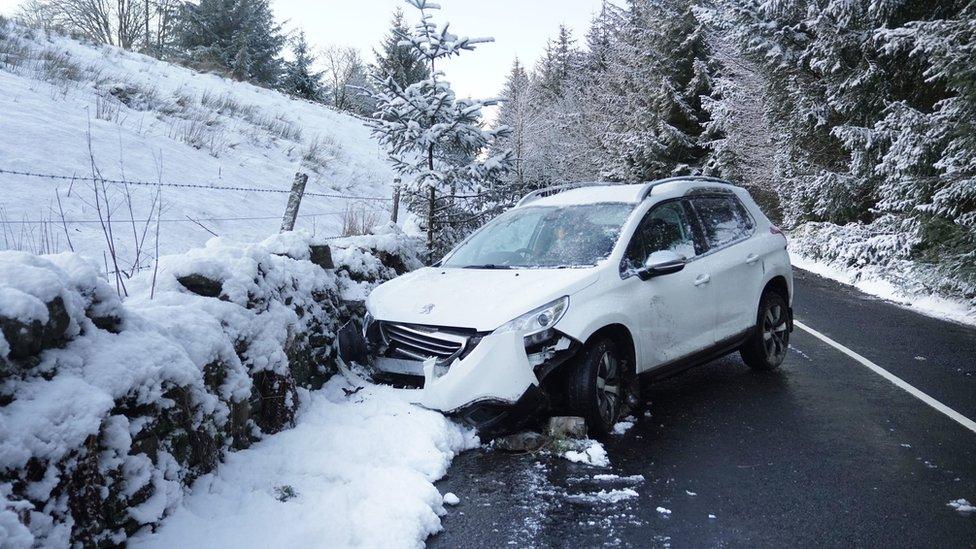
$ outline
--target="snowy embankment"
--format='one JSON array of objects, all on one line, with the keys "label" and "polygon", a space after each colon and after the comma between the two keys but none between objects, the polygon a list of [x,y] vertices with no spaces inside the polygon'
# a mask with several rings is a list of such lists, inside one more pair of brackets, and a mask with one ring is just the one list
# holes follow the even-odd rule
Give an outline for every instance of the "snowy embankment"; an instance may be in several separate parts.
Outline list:
[{"label": "snowy embankment", "polygon": [[155,535],[133,538],[134,547],[420,547],[429,535],[440,530],[440,515],[444,514],[443,497],[431,483],[444,475],[454,455],[477,445],[477,438],[438,414],[409,404],[394,388],[369,386],[359,390],[338,376],[304,403],[297,427],[255,444],[252,448],[229,455],[218,471],[198,480],[182,505]]},{"label": "snowy embankment", "polygon": [[876,234],[868,227],[855,224],[840,226],[827,223],[807,223],[789,233],[789,250],[792,264],[796,267],[853,286],[866,293],[903,305],[926,315],[976,326],[976,297],[965,298],[973,293],[976,289],[967,287],[959,281],[938,272],[935,266],[897,258],[888,250],[905,247],[902,241],[907,237],[907,233]]},{"label": "snowy embankment", "polygon": [[[39,256],[6,250],[0,257],[0,547],[121,544],[134,534],[147,543],[181,542],[199,534],[211,544],[224,536],[245,534],[233,514],[250,517],[249,528],[264,524],[266,536],[279,530],[265,521],[290,515],[334,537],[345,524],[365,528],[345,535],[350,544],[394,541],[413,546],[439,527],[440,499],[430,482],[443,474],[451,458],[473,439],[439,415],[415,409],[389,391],[375,388],[351,389],[335,378],[335,334],[342,323],[361,314],[362,298],[374,285],[420,265],[416,258],[419,242],[390,225],[378,234],[331,241],[334,269],[319,237],[289,232],[250,246],[215,239],[189,253],[160,258],[158,274],[144,273],[129,281],[130,296],[123,302],[92,265],[77,254]],[[156,538],[145,537],[175,510],[174,522]],[[200,480],[185,508],[180,507],[186,487]],[[191,531],[210,524],[209,534]]]},{"label": "snowy embankment", "polygon": [[[351,197],[375,197],[383,201],[306,195],[297,228],[319,235],[340,235],[348,208],[367,220],[366,226],[387,220],[394,175],[364,122],[318,104],[292,98],[271,90],[194,71],[114,47],[93,45],[0,21],[0,170],[93,178],[93,161],[101,178],[161,184],[160,253],[175,254],[201,245],[215,234],[241,242],[255,242],[277,231],[295,173],[301,170],[310,176],[306,192]],[[51,254],[72,249],[96,260],[104,271],[103,251],[107,246],[96,208],[95,189],[91,180],[59,180],[0,173],[0,248]],[[115,242],[122,269],[151,265],[151,243],[136,257],[134,241],[153,242],[154,227],[143,237],[144,220],[157,217],[159,210],[152,205],[156,187],[133,185],[109,184],[102,198],[111,208]],[[206,187],[253,188],[281,192],[250,192]],[[133,236],[132,218],[139,236]]]}]

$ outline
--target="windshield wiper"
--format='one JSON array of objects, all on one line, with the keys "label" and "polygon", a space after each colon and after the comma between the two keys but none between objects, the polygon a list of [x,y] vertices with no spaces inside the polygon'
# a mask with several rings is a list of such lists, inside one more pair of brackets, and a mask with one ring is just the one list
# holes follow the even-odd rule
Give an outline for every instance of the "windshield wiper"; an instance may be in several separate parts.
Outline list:
[{"label": "windshield wiper", "polygon": [[465,269],[479,269],[502,270],[506,270],[514,268],[506,265],[488,264],[484,264],[482,265],[469,265],[462,267]]}]

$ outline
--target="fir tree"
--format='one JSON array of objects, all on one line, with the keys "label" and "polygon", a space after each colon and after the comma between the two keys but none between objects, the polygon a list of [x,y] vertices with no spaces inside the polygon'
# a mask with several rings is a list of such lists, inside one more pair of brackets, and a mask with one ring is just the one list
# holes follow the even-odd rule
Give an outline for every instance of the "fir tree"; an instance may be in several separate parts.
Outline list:
[{"label": "fir tree", "polygon": [[504,199],[512,200],[529,190],[530,185],[526,178],[525,164],[529,153],[527,135],[530,118],[531,81],[525,68],[517,58],[513,64],[502,93],[496,126],[510,128],[510,133],[495,140],[493,151],[499,153],[512,150],[512,170],[504,177],[507,187]]},{"label": "fir tree", "polygon": [[[373,132],[382,145],[386,146],[395,169],[406,179],[407,191],[416,199],[409,202],[411,209],[425,218],[428,213],[426,198],[431,188],[439,195],[453,195],[459,191],[479,193],[493,186],[510,167],[511,151],[502,151],[482,158],[481,153],[490,150],[495,139],[509,133],[507,128],[484,129],[481,118],[481,109],[496,102],[456,98],[454,91],[437,68],[443,61],[475,48],[477,44],[492,40],[461,38],[447,31],[447,24],[439,30],[433,22],[429,12],[439,8],[427,0],[406,0],[419,11],[421,19],[414,31],[403,37],[403,43],[425,64],[430,77],[403,88],[392,75],[375,75],[373,96],[377,104],[377,112],[371,122]],[[457,220],[444,216],[465,217],[460,206],[451,207],[453,199],[446,204],[442,203],[434,226],[428,227],[430,236],[437,230],[439,236],[428,241],[430,249],[449,247],[454,235],[440,230],[444,222]]]},{"label": "fir tree", "polygon": [[316,101],[321,99],[322,86],[321,81],[323,73],[312,70],[312,66],[315,62],[315,57],[310,51],[304,31],[300,31],[292,41],[292,48],[293,60],[286,63],[283,77],[281,81],[281,89],[287,93],[311,100]]},{"label": "fir tree", "polygon": [[384,39],[380,47],[380,51],[373,50],[377,61],[375,69],[382,78],[392,77],[401,88],[405,88],[417,82],[427,79],[430,75],[430,71],[422,58],[410,47],[401,43],[410,33],[410,29],[406,22],[402,8],[397,8],[394,13],[390,31]]},{"label": "fir tree", "polygon": [[235,78],[267,85],[277,84],[282,68],[279,54],[286,40],[270,9],[269,0],[202,0],[198,6],[187,5],[182,40],[182,44],[196,64],[222,69],[232,74]]}]

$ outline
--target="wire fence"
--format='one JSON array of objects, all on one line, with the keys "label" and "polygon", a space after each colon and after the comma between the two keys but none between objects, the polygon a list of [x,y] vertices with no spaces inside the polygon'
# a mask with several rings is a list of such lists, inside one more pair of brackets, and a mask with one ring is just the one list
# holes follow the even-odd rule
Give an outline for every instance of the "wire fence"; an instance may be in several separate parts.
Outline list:
[{"label": "wire fence", "polygon": [[[154,182],[139,180],[119,179],[48,173],[0,168],[0,176],[26,177],[55,182],[83,182],[127,186],[159,188],[170,188],[224,192],[263,193],[286,195],[291,193],[292,189],[283,189],[215,184],[191,183],[179,183],[160,181]],[[35,226],[49,224],[55,224],[60,226],[79,225],[105,225],[160,223],[164,224],[214,222],[242,222],[282,220],[281,216],[185,217],[181,218],[121,219],[67,219],[62,216],[58,218],[52,214],[49,218],[30,219],[27,215],[20,219],[10,219],[5,215],[0,215],[0,226]],[[302,193],[302,197],[341,199],[355,203],[354,210],[358,212],[370,212],[375,215],[388,214],[396,197],[367,196],[352,194],[307,191]],[[350,216],[350,206],[343,210],[318,212],[298,215],[299,219],[313,219],[331,216]]]},{"label": "wire fence", "polygon": [[[281,189],[254,187],[233,186],[212,184],[191,183],[154,182],[146,181],[117,179],[58,174],[50,174],[35,172],[23,171],[0,168],[0,174],[21,176],[52,180],[87,182],[95,182],[109,184],[156,187],[162,187],[192,189],[282,194],[289,194],[291,189]],[[365,201],[392,202],[392,197],[362,196],[334,193],[304,192],[304,196],[331,198]]]}]

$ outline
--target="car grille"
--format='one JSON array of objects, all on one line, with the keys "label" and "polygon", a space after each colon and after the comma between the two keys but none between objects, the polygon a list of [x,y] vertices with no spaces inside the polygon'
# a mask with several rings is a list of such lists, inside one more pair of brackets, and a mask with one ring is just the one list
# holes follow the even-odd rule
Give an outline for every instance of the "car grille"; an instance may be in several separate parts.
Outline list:
[{"label": "car grille", "polygon": [[446,332],[437,328],[427,326],[382,322],[382,331],[389,344],[389,356],[418,360],[425,360],[434,356],[437,360],[449,359],[457,355],[464,349],[470,337],[460,334]]}]

